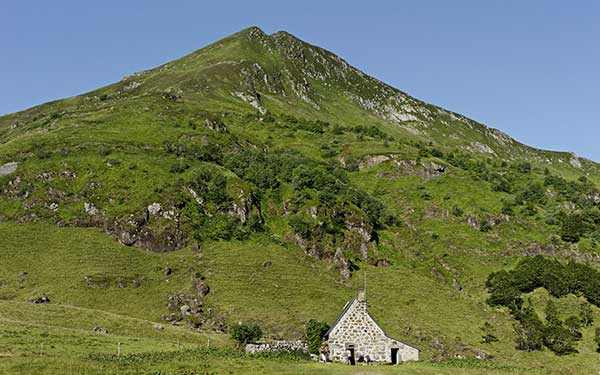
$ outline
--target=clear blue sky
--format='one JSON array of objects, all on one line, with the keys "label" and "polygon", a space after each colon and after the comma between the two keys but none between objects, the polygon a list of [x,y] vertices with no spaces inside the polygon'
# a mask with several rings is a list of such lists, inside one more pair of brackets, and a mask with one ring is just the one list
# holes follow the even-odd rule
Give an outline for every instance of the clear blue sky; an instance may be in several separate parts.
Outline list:
[{"label": "clear blue sky", "polygon": [[362,70],[418,98],[463,114],[508,133],[522,142],[542,148],[573,151],[600,162],[600,94],[600,1],[535,0],[505,1],[420,0],[416,1],[259,1],[168,1],[164,0],[42,1],[19,0],[2,2],[0,20],[0,113],[9,113],[51,100],[76,95],[113,82],[133,72],[149,68],[176,58],[248,26],[255,25],[269,33],[284,29],[307,41],[335,52]]}]

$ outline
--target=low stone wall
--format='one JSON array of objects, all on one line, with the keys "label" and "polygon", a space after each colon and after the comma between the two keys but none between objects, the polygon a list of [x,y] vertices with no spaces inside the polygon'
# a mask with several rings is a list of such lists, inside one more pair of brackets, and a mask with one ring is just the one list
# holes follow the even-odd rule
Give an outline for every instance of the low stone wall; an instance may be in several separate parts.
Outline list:
[{"label": "low stone wall", "polygon": [[245,349],[246,353],[255,354],[253,353],[274,352],[292,352],[299,351],[303,352],[308,353],[308,347],[306,343],[302,341],[298,340],[299,341],[277,341],[265,343],[253,344],[246,344]]}]

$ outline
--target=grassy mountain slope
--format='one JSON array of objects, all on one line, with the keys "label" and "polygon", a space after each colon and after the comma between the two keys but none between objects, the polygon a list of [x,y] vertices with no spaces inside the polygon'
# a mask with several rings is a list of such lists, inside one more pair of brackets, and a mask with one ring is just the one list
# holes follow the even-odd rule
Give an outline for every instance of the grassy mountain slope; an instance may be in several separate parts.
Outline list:
[{"label": "grassy mountain slope", "polygon": [[[333,54],[282,32],[269,35],[251,27],[168,64],[130,76],[115,84],[82,95],[0,117],[0,164],[18,162],[17,170],[0,173],[0,356],[10,358],[0,368],[8,373],[57,368],[67,359],[80,372],[135,373],[135,363],[88,356],[114,351],[115,342],[123,342],[125,353],[181,350],[148,362],[143,371],[192,369],[222,373],[228,362],[222,352],[197,352],[210,339],[219,347],[232,345],[223,333],[239,321],[258,321],[270,338],[301,338],[305,321],[314,318],[333,322],[345,302],[367,281],[372,313],[389,334],[420,348],[424,359],[447,361],[403,366],[403,370],[415,373],[478,373],[483,365],[491,373],[586,373],[596,370],[594,327],[583,328],[576,355],[557,356],[549,351],[529,352],[515,351],[513,318],[506,309],[488,306],[485,283],[489,273],[514,266],[524,256],[538,254],[595,263],[600,221],[597,164],[570,154],[534,149],[460,115],[420,101],[361,72]],[[242,373],[261,368],[264,373],[352,373],[342,367],[324,367],[299,361],[239,357],[233,370]],[[558,300],[563,318],[575,314],[582,298],[571,295]],[[480,328],[485,321],[494,325],[499,342],[483,345]],[[540,317],[549,294],[537,289],[529,296]],[[44,294],[52,300],[47,306],[28,302]],[[33,360],[42,341],[46,346],[47,356]],[[92,327],[106,328],[109,335],[94,334]],[[493,356],[482,364],[470,358]],[[196,358],[185,363],[178,356]]]}]

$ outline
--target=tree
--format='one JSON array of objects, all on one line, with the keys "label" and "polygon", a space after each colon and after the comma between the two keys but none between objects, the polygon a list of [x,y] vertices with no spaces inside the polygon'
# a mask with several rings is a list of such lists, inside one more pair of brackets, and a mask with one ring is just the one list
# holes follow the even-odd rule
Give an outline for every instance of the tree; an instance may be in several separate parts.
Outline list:
[{"label": "tree", "polygon": [[545,329],[544,338],[544,345],[556,354],[559,355],[564,355],[573,353],[577,351],[574,346],[574,342],[577,340],[576,336],[570,333],[569,329],[565,328],[560,322],[558,323],[549,324]]},{"label": "tree", "polygon": [[574,214],[576,215],[567,215],[563,220],[561,230],[561,237],[563,241],[574,243],[578,242],[583,234],[585,229],[585,224],[583,220],[580,215]]},{"label": "tree", "polygon": [[553,300],[550,297],[548,300],[545,308],[546,320],[549,325],[560,325],[561,323],[559,316],[558,309],[556,305]]},{"label": "tree", "polygon": [[579,317],[581,324],[585,327],[586,327],[590,326],[593,322],[593,312],[591,304],[587,302],[583,302],[580,307],[580,312]]},{"label": "tree", "polygon": [[597,346],[596,350],[599,354],[600,352],[600,328],[596,328],[595,330],[594,341],[596,342]]},{"label": "tree", "polygon": [[318,321],[314,319],[312,319],[307,322],[306,329],[306,339],[308,344],[309,352],[313,354],[318,354],[322,342],[326,334],[330,327],[328,323],[322,321]]},{"label": "tree", "polygon": [[499,341],[497,337],[495,335],[496,333],[494,327],[489,322],[485,322],[480,328],[483,334],[482,337],[482,342],[485,343],[490,343]]},{"label": "tree", "polygon": [[565,325],[569,331],[572,335],[577,337],[581,337],[581,332],[580,334],[579,330],[581,327],[581,322],[579,318],[575,316],[571,316],[565,320]]},{"label": "tree", "polygon": [[256,324],[239,324],[232,329],[231,336],[240,346],[250,343],[258,341],[263,335],[262,329]]}]

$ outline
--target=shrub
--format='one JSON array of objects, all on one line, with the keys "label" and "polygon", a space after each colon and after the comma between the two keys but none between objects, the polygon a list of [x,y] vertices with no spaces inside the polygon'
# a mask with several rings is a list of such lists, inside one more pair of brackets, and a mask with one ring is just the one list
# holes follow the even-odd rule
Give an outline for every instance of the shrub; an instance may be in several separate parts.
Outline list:
[{"label": "shrub", "polygon": [[263,334],[262,329],[256,324],[239,324],[232,329],[231,333],[231,337],[241,346],[249,343],[256,342],[262,338]]},{"label": "shrub", "polygon": [[455,206],[453,206],[452,211],[452,215],[456,217],[462,217],[464,213],[464,211],[461,207]]},{"label": "shrub", "polygon": [[190,165],[186,162],[182,160],[179,160],[173,164],[170,168],[170,172],[173,173],[179,174],[184,172],[185,170],[189,169]]},{"label": "shrub", "polygon": [[561,228],[561,239],[566,242],[577,243],[585,232],[585,224],[581,216],[577,214],[572,215],[568,215],[563,218]]},{"label": "shrub", "polygon": [[485,322],[482,327],[480,327],[481,330],[483,334],[482,337],[482,342],[485,343],[490,343],[499,341],[497,337],[496,338],[496,333],[494,327],[489,322]]},{"label": "shrub", "polygon": [[492,229],[492,225],[487,220],[483,220],[479,228],[481,232],[488,232]]},{"label": "shrub", "polygon": [[318,354],[320,347],[325,336],[330,327],[328,323],[312,319],[307,322],[306,329],[306,339],[308,344],[309,352],[313,354]]},{"label": "shrub", "polygon": [[585,302],[583,302],[580,307],[579,319],[581,324],[585,327],[587,327],[593,324],[593,312],[592,307],[589,303]]},{"label": "shrub", "polygon": [[513,327],[516,336],[517,350],[533,351],[542,349],[544,342],[545,327],[532,309],[528,308],[520,312],[517,317],[518,323],[515,323]]}]

